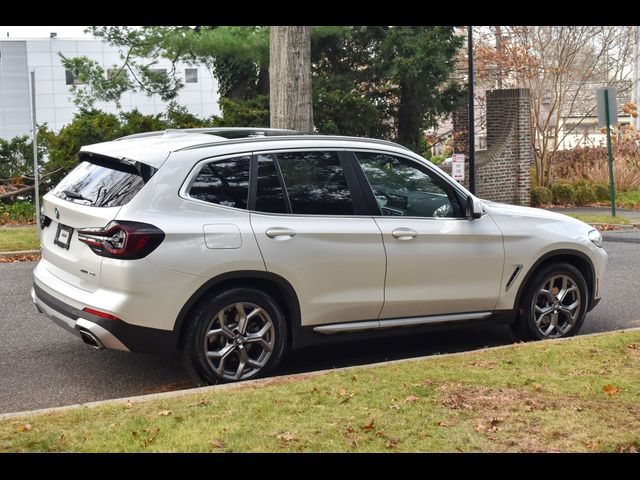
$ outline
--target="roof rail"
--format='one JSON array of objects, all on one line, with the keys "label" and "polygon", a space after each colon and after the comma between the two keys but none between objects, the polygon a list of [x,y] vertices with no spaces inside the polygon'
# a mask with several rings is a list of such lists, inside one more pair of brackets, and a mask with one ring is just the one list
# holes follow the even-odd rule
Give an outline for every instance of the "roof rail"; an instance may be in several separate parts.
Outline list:
[{"label": "roof rail", "polygon": [[209,127],[207,128],[171,129],[165,130],[166,134],[173,133],[194,133],[215,134],[224,138],[230,139],[237,138],[243,138],[255,136],[267,136],[290,135],[304,135],[308,133],[289,129],[264,128],[252,127]]},{"label": "roof rail", "polygon": [[114,140],[115,141],[137,138],[148,137],[159,136],[164,135],[165,131],[156,131],[152,132],[146,132],[128,135],[126,136],[120,137]]},{"label": "roof rail", "polygon": [[386,140],[347,136],[302,132],[294,130],[250,127],[215,127],[209,128],[169,129],[162,131],[148,132],[130,135],[116,139],[116,141],[128,139],[169,135],[176,134],[203,134],[216,135],[212,141],[184,147],[175,151],[205,148],[218,145],[225,145],[241,143],[286,140],[307,140],[311,137],[318,140],[337,140],[377,144],[391,146],[411,151],[405,146]]},{"label": "roof rail", "polygon": [[147,132],[129,135],[115,139],[119,140],[158,136],[165,136],[175,134],[209,134],[218,136],[227,139],[235,139],[257,137],[292,135],[307,135],[308,133],[300,131],[287,129],[261,128],[253,127],[214,127],[210,128],[200,128],[176,129],[172,128],[161,131]]},{"label": "roof rail", "polygon": [[282,135],[262,137],[236,138],[204,143],[185,147],[175,150],[177,151],[190,150],[210,147],[220,145],[227,145],[241,143],[250,143],[270,141],[291,140],[309,140],[310,136],[315,140],[337,140],[358,142],[367,143],[373,143],[395,147],[410,151],[410,149],[397,143],[385,140],[356,137],[332,135],[311,134],[301,135]]}]

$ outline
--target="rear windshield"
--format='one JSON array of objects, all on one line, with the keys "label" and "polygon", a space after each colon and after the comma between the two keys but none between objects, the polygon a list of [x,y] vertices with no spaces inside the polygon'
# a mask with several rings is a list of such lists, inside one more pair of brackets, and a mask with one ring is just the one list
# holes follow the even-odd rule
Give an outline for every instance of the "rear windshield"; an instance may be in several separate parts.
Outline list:
[{"label": "rear windshield", "polygon": [[123,164],[116,161],[107,161],[90,158],[82,162],[63,179],[56,187],[52,193],[56,196],[75,203],[97,207],[116,207],[125,205],[140,191],[145,184],[145,180],[133,165]]}]

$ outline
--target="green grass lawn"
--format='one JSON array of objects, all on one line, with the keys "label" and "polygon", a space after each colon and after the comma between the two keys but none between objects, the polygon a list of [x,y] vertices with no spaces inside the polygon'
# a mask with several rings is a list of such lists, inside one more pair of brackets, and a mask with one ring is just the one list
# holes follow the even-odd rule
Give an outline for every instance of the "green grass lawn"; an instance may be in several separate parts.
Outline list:
[{"label": "green grass lawn", "polygon": [[621,192],[616,192],[616,206],[621,208],[640,209],[640,190],[633,190],[635,191]]},{"label": "green grass lawn", "polygon": [[581,337],[564,342],[550,341],[516,345],[501,349],[332,372],[314,376],[274,379],[262,384],[241,385],[172,399],[77,409],[0,421],[0,451],[9,452],[168,452],[522,452],[551,451],[572,452],[640,451],[640,331],[631,331]]},{"label": "green grass lawn", "polygon": [[575,218],[589,224],[595,223],[608,224],[629,224],[629,220],[623,217],[619,216],[614,217],[609,215],[580,214],[572,214],[574,213],[566,215]]},{"label": "green grass lawn", "polygon": [[0,252],[5,252],[27,250],[38,249],[40,245],[37,237],[35,224],[30,226],[18,227],[0,227]]}]

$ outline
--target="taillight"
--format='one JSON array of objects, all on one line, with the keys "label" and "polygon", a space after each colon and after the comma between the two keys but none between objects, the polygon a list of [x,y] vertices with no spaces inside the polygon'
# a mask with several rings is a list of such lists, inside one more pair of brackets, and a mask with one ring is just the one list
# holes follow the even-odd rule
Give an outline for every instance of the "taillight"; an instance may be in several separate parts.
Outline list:
[{"label": "taillight", "polygon": [[148,255],[160,245],[165,236],[163,231],[152,225],[144,223],[131,221],[113,221],[103,228],[87,228],[78,230],[78,240],[89,245],[92,251],[98,255],[109,258],[126,259],[139,259]]}]

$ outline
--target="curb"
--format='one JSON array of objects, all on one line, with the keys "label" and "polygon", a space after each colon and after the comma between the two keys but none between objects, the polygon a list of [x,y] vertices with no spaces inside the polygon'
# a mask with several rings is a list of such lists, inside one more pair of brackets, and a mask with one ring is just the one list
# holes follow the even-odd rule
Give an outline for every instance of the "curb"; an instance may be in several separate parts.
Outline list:
[{"label": "curb", "polygon": [[[226,384],[207,386],[189,389],[128,397],[83,403],[64,406],[0,414],[0,420],[4,420],[36,415],[53,414],[83,408],[92,408],[107,405],[111,405],[141,403],[149,401],[177,398],[217,391],[222,391],[278,383],[284,380],[315,377],[326,373],[347,371],[379,366],[459,356],[488,351],[492,351],[515,347],[520,347],[533,342],[519,342],[519,343],[503,345],[492,347],[486,347],[469,351],[430,355],[419,357],[367,364],[286,375]],[[617,333],[640,331],[640,326],[626,329],[593,333],[584,335],[553,340],[555,342],[563,342],[576,338],[580,338]]]},{"label": "curb", "polygon": [[31,255],[39,255],[41,254],[40,249],[35,250],[14,251],[8,252],[0,252],[0,257],[7,258],[11,258],[20,256]]}]

